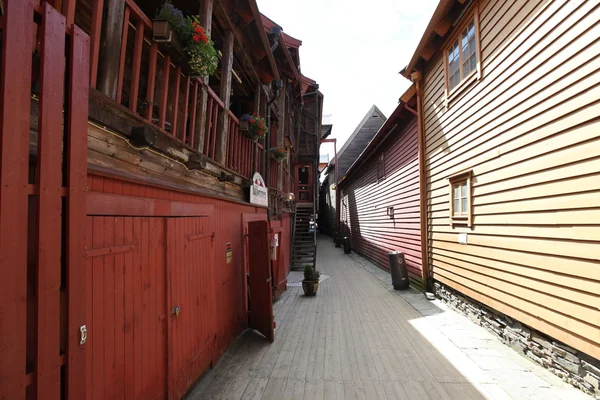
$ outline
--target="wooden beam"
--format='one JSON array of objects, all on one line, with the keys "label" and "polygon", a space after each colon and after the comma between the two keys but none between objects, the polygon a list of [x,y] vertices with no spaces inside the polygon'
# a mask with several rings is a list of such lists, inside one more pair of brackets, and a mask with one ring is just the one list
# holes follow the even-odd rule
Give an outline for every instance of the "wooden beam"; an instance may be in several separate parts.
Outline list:
[{"label": "wooden beam", "polygon": [[62,155],[64,82],[62,78],[65,70],[65,17],[47,3],[43,3],[42,11],[40,93],[40,108],[37,164],[39,192],[37,204],[38,215],[37,228],[37,274],[36,301],[37,307],[36,386],[37,398],[59,399],[61,395],[60,384],[61,371],[59,362],[60,348],[61,309],[60,304],[61,269],[61,229],[62,199],[60,193],[62,186]]},{"label": "wooden beam", "polygon": [[87,215],[120,216],[137,216],[160,217],[158,216],[173,217],[210,216],[214,213],[214,206],[209,204],[189,203],[157,199],[146,198],[113,194],[96,192],[92,192],[87,194]]},{"label": "wooden beam", "polygon": [[28,181],[29,135],[31,68],[31,49],[33,44],[32,19],[34,8],[34,0],[8,1],[4,8],[3,43],[0,60],[0,88],[0,263],[0,272],[2,276],[0,283],[0,333],[0,398],[9,399],[26,399],[27,319],[27,254],[28,198],[26,189]]},{"label": "wooden beam", "polygon": [[224,109],[219,112],[218,125],[216,157],[217,162],[224,164],[226,159],[226,154],[228,134],[228,128],[229,116],[228,111],[230,104],[230,100],[232,77],[233,58],[234,36],[233,31],[229,30],[224,32],[223,43],[223,54],[221,62],[221,76],[220,97],[224,104]]},{"label": "wooden beam", "polygon": [[438,22],[434,28],[434,32],[440,36],[443,38],[450,29],[452,27],[453,21],[451,18],[447,17]]},{"label": "wooden beam", "polygon": [[434,47],[429,46],[422,50],[421,56],[424,60],[429,61],[434,54],[435,54],[436,50]]},{"label": "wooden beam", "polygon": [[240,56],[241,63],[252,81],[251,84],[257,84],[262,82],[262,81],[257,72],[258,68],[256,61],[250,55],[246,50],[247,45],[249,45],[244,38],[243,34],[238,25],[234,24],[230,18],[228,13],[221,1],[216,3],[214,15],[223,27],[234,32],[235,40],[235,46],[234,53]]},{"label": "wooden beam", "polygon": [[117,86],[120,63],[121,42],[123,31],[123,23],[125,12],[125,0],[105,0],[106,19],[103,28],[103,33],[101,38],[100,49],[99,74],[97,86],[100,91],[112,99],[116,99],[117,93]]},{"label": "wooden beam", "polygon": [[[209,83],[209,77],[203,77],[200,89],[199,113],[198,120],[195,126],[194,132],[190,132],[190,135],[193,135],[193,143],[195,143],[194,147],[201,153],[204,151],[204,146],[206,131],[207,112],[208,100],[208,92],[207,87]],[[200,8],[199,13],[201,26],[205,29],[207,37],[211,37],[212,30],[213,8],[213,0],[200,0]]]},{"label": "wooden beam", "polygon": [[83,252],[85,245],[85,226],[81,223],[86,217],[85,204],[87,181],[87,131],[89,98],[88,100],[89,87],[86,80],[89,75],[90,63],[90,41],[84,31],[75,25],[72,35],[70,57],[70,68],[68,101],[67,138],[65,146],[67,154],[67,180],[68,192],[66,208],[66,264],[68,311],[67,326],[67,342],[66,355],[68,359],[66,380],[67,398],[80,399],[86,398],[86,347],[80,344],[80,327],[86,324],[86,285]]}]

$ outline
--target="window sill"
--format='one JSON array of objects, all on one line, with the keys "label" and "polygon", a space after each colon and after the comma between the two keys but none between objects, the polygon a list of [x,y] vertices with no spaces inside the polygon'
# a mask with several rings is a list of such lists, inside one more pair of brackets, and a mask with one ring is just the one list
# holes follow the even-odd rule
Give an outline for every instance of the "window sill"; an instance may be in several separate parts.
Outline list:
[{"label": "window sill", "polygon": [[449,104],[459,96],[462,93],[474,82],[480,80],[480,74],[478,73],[478,69],[473,70],[468,76],[446,95],[446,109],[451,105]]}]

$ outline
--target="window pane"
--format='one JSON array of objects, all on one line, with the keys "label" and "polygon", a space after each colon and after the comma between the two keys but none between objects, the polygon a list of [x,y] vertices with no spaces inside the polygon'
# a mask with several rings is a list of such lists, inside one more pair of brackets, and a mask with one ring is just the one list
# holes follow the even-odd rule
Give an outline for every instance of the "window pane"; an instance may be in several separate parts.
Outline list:
[{"label": "window pane", "polygon": [[468,195],[467,192],[467,184],[465,181],[461,186],[461,197],[466,197]]},{"label": "window pane", "polygon": [[457,198],[455,198],[453,202],[454,215],[458,215],[460,214],[459,203],[459,199]]},{"label": "window pane", "polygon": [[459,190],[459,186],[454,186],[453,189],[453,198],[456,199],[460,198]]},{"label": "window pane", "polygon": [[466,214],[467,212],[467,197],[463,197],[461,203],[461,212]]}]

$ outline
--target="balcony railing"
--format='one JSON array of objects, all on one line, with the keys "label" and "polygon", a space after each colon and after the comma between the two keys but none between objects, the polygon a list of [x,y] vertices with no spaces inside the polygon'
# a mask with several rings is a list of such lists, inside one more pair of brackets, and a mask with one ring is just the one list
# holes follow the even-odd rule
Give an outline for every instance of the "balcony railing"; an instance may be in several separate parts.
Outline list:
[{"label": "balcony railing", "polygon": [[[259,170],[261,150],[258,145],[243,135],[239,130],[239,121],[214,91],[200,78],[191,76],[186,61],[171,56],[167,48],[153,41],[152,22],[133,0],[126,0],[124,13],[115,101],[143,120],[162,132],[175,138],[189,148],[200,152],[214,161],[222,161],[225,167],[245,177],[251,177],[253,171]],[[93,0],[90,33],[92,45],[91,64],[91,86],[96,88],[100,74],[98,72],[100,65],[99,46],[102,29],[102,10],[103,0]],[[225,111],[229,117],[224,136],[220,134],[219,118]],[[227,139],[226,153],[224,158],[220,158],[218,140]],[[206,92],[205,110],[202,109],[202,92]]]},{"label": "balcony railing", "polygon": [[254,155],[257,144],[245,136],[239,129],[239,121],[231,111],[228,111],[229,115],[228,144],[227,149],[226,166],[230,169],[246,177],[250,177],[252,173]]}]

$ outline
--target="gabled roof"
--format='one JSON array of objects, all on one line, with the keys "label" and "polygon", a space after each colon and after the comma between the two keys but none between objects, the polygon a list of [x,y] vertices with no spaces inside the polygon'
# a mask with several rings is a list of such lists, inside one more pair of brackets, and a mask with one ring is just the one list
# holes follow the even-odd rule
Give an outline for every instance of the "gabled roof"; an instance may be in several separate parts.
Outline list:
[{"label": "gabled roof", "polygon": [[340,175],[340,186],[342,186],[344,181],[348,177],[362,165],[372,154],[390,134],[392,134],[397,125],[403,122],[401,120],[416,118],[410,107],[413,106],[416,101],[416,90],[414,85],[411,85],[402,96],[397,107],[386,121],[381,127],[361,153],[343,175]]},{"label": "gabled roof", "polygon": [[464,0],[439,0],[438,6],[434,12],[428,25],[416,49],[407,66],[402,69],[400,73],[407,78],[419,67],[420,62],[427,62],[440,48],[446,37],[454,28],[457,20],[462,14],[467,7],[471,7],[474,3],[473,1],[467,2]]},{"label": "gabled roof", "polygon": [[[343,177],[351,166],[367,146],[385,122],[387,117],[380,111],[376,105],[373,105],[361,121],[352,134],[347,140],[337,154],[338,172],[338,177]],[[328,170],[335,164],[335,159],[330,162]]]}]

